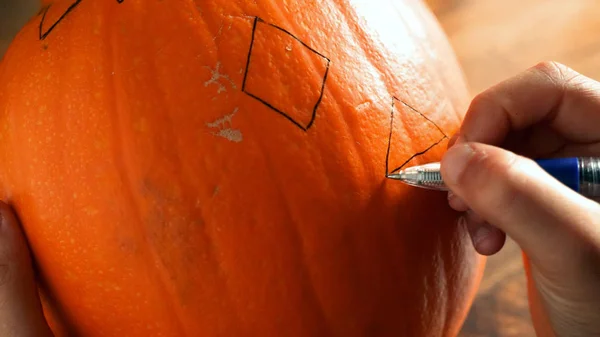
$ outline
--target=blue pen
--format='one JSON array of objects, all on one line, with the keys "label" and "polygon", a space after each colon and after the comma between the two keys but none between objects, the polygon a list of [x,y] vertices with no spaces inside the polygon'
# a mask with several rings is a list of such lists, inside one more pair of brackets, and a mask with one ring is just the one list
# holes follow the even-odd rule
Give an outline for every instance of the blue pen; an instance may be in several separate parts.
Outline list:
[{"label": "blue pen", "polygon": [[[541,159],[535,161],[539,166],[555,178],[568,187],[586,197],[595,197],[600,196],[600,158],[578,157],[571,158]],[[409,167],[396,173],[388,175],[388,178],[396,179],[413,186],[442,191],[448,190],[444,184],[440,171],[440,162],[417,166]]]}]

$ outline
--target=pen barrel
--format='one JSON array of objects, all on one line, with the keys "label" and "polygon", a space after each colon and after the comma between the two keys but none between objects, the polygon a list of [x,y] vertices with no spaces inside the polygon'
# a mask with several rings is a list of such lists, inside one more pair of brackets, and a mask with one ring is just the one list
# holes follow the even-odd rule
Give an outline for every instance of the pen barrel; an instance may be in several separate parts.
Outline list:
[{"label": "pen barrel", "polygon": [[584,196],[589,197],[596,197],[600,196],[600,158],[592,157],[572,157],[570,158],[557,158],[536,160],[537,163],[548,173],[557,179],[563,184]]},{"label": "pen barrel", "polygon": [[600,196],[600,158],[594,158],[582,157],[578,158],[579,170],[579,193],[585,196],[590,197],[596,197]]},{"label": "pen barrel", "polygon": [[440,173],[439,168],[434,170],[423,170],[421,173],[421,180],[420,182],[421,186],[439,190],[446,190],[446,188]]}]

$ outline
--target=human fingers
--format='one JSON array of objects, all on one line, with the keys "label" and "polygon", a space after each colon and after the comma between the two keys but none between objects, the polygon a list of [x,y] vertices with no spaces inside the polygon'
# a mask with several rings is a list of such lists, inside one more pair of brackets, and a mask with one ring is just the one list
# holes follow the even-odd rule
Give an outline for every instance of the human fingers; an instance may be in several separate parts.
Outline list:
[{"label": "human fingers", "polygon": [[[488,223],[475,213],[470,210],[468,204],[463,200],[452,192],[448,191],[448,204],[455,210],[466,214],[459,219],[464,224],[468,231],[474,247],[479,254],[491,256],[501,250],[505,243],[506,239],[506,234],[496,227]],[[454,145],[454,144],[458,138],[458,134],[455,134],[449,139],[448,148]]]},{"label": "human fingers", "polygon": [[600,122],[600,83],[582,75],[564,65],[554,62],[543,62],[511,78],[496,85],[476,96],[469,107],[459,133],[458,143],[466,141],[500,145],[505,141],[507,135],[511,132],[527,129],[538,124],[544,124],[563,137],[573,142],[594,142],[600,140],[600,130],[597,126]]},{"label": "human fingers", "polygon": [[470,210],[468,205],[459,197],[450,191],[448,194],[448,203],[454,210],[465,213],[460,219],[468,230],[473,245],[477,252],[483,255],[492,255],[498,252],[504,245],[506,238],[506,234],[496,227],[488,223],[474,212]]},{"label": "human fingers", "polygon": [[600,233],[593,228],[600,225],[600,205],[579,195],[550,176],[533,161],[497,147],[476,143],[463,143],[452,146],[443,157],[441,165],[441,173],[448,188],[466,203],[472,211],[513,238],[536,264],[547,265],[552,264],[552,268],[568,268],[568,259],[574,251],[580,250],[581,242],[593,242],[600,248]]},{"label": "human fingers", "polygon": [[33,271],[29,250],[18,222],[12,210],[7,204],[0,202],[0,336],[14,337],[29,336],[34,337],[53,336],[44,318]]},{"label": "human fingers", "polygon": [[461,221],[464,221],[472,241],[474,247],[477,252],[482,255],[492,255],[501,250],[505,243],[506,235],[503,231],[492,225],[476,213],[471,210],[467,210],[461,218]]}]

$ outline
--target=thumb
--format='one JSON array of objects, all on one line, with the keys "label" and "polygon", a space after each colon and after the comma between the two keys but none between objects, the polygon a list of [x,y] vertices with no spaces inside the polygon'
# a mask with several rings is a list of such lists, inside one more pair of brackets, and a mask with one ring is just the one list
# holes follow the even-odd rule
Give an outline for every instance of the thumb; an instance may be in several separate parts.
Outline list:
[{"label": "thumb", "polygon": [[588,242],[600,242],[597,231],[592,229],[600,217],[600,210],[598,204],[582,196],[562,184],[539,167],[534,161],[496,147],[477,143],[460,143],[450,148],[444,156],[441,163],[441,173],[448,188],[468,205],[470,209],[489,223],[497,227],[514,239],[529,256],[533,263],[549,266],[550,263],[567,263],[564,257],[581,250],[582,239]]},{"label": "thumb", "polygon": [[14,337],[19,336],[53,336],[44,318],[35,280],[32,264],[28,247],[14,212],[7,204],[0,202],[0,336]]}]

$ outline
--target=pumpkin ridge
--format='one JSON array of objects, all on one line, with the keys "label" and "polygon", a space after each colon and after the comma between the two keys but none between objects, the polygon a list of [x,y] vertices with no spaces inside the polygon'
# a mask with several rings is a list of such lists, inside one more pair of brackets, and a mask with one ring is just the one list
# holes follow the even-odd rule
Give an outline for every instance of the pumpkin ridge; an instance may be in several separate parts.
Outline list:
[{"label": "pumpkin ridge", "polygon": [[[382,111],[381,108],[387,107],[385,103],[393,97],[390,90],[390,80],[382,70],[382,66],[376,63],[371,61],[371,55],[363,45],[359,43],[356,44],[364,57],[369,59],[369,64],[376,72],[376,77],[383,82],[389,97],[376,97],[378,101],[370,101],[371,105],[370,110],[377,114],[382,114],[388,118],[391,116],[387,110]],[[365,34],[364,30],[357,28],[358,24],[352,26],[347,22],[358,22],[356,14],[349,13],[349,10],[345,10],[341,4],[337,0],[331,2],[335,8],[346,20],[340,20],[345,30],[353,35],[353,37],[359,36],[361,41],[366,41],[370,42],[370,47],[374,46],[372,40],[369,36]],[[342,106],[345,102],[340,103],[336,101],[336,105],[339,111],[343,111],[340,115],[344,120],[345,129],[350,132],[350,125],[344,118],[352,118],[357,125],[357,119],[365,117],[354,114],[348,116],[346,108]],[[366,137],[361,133],[354,135],[353,140],[354,153],[358,154],[362,169],[366,169],[366,162],[364,159],[364,150],[359,149],[356,140],[359,136]],[[337,85],[328,85],[329,90],[333,94],[330,96],[338,97],[348,89],[338,86],[336,81],[329,81]],[[384,129],[382,133],[382,138],[387,138],[387,131]],[[379,170],[374,171],[378,174]],[[367,170],[372,171],[370,167]],[[346,1],[344,5],[348,5]],[[383,57],[378,58],[383,60]],[[360,34],[356,31],[360,31]]]},{"label": "pumpkin ridge", "polygon": [[[153,289],[161,292],[160,298],[169,298],[174,295],[172,290],[167,286],[169,282],[167,272],[161,268],[152,268],[156,264],[163,264],[157,249],[148,239],[148,229],[144,227],[145,222],[141,212],[141,195],[137,196],[132,192],[138,189],[133,177],[136,173],[130,168],[136,166],[129,164],[133,159],[130,153],[135,153],[132,139],[122,135],[129,135],[126,119],[127,113],[120,108],[119,101],[127,102],[123,95],[124,91],[123,86],[120,80],[122,77],[111,75],[106,86],[110,91],[106,99],[110,102],[107,112],[111,114],[110,118],[116,129],[113,133],[113,144],[119,144],[111,147],[115,154],[114,161],[118,168],[122,182],[126,186],[123,190],[132,206],[128,208],[135,214],[135,219],[130,219],[127,225],[135,227],[136,236],[145,238],[143,246],[145,251],[152,254],[154,263],[150,260],[145,260],[145,271],[153,275],[155,280],[159,280],[158,286]],[[111,6],[103,6],[104,11],[110,13],[103,16],[107,32],[103,35],[106,40],[104,59],[108,61],[107,66],[116,74],[120,74],[125,71],[120,69],[116,60],[119,54],[118,45],[118,14],[110,10]],[[185,330],[180,310],[171,301],[164,301],[169,310],[161,310],[174,318],[171,322],[176,322],[171,327],[176,329],[177,335],[184,336]],[[160,94],[155,97],[165,97]]]},{"label": "pumpkin ridge", "polygon": [[[356,9],[349,5],[347,0],[337,0],[332,2],[338,11],[345,20],[343,20],[350,33],[352,33],[353,40],[359,40],[361,43],[356,44],[362,52],[363,56],[369,60],[369,64],[376,69],[379,76],[384,83],[390,97],[394,95],[394,87],[397,83],[396,76],[390,73],[394,68],[387,64],[385,55],[377,50],[375,43],[368,33],[360,26],[365,24],[365,20],[360,18],[356,13]],[[347,24],[350,22],[354,24],[351,25]],[[344,5],[339,4],[343,1]],[[372,61],[376,58],[377,62]]]},{"label": "pumpkin ridge", "polygon": [[[323,102],[326,98],[326,92],[328,88],[328,83],[332,81],[331,76],[331,69],[333,63],[331,59],[330,53],[323,50],[327,46],[319,46],[315,44],[317,42],[305,37],[298,36],[300,31],[304,31],[301,26],[293,22],[288,14],[284,12],[281,5],[274,5],[273,7],[276,14],[274,16],[288,19],[281,23],[269,22],[272,26],[285,32],[291,35],[304,46],[324,59],[325,59],[327,64],[320,89],[320,96],[313,112],[313,117],[309,124],[305,126],[305,131],[315,124],[318,125],[318,120],[323,117],[320,113],[322,110],[317,108],[323,105]],[[311,65],[306,67],[307,71],[311,71],[313,74],[318,72],[314,70],[318,68],[316,58],[309,57],[305,54],[303,59],[303,63]],[[288,28],[290,27],[294,27],[296,29]],[[329,76],[329,82],[327,80]]]},{"label": "pumpkin ridge", "polygon": [[[451,315],[455,314],[452,309],[455,305],[455,303],[449,303],[450,299],[454,299],[455,295],[450,285],[452,280],[451,274],[448,271],[447,263],[444,260],[441,252],[437,252],[436,257],[437,265],[441,267],[437,271],[441,276],[436,278],[443,280],[443,291],[442,295],[437,297],[443,302],[438,302],[439,314],[443,331],[448,331],[447,335],[459,333],[456,331],[452,331],[458,328],[455,326],[450,326],[448,322],[452,322]],[[437,247],[440,247],[443,252],[445,249],[441,243],[441,238],[437,236]],[[431,286],[435,286],[434,282]]]},{"label": "pumpkin ridge", "polygon": [[[242,322],[239,311],[237,310],[231,310],[235,303],[230,289],[227,285],[227,275],[222,266],[223,262],[217,257],[218,250],[214,243],[214,239],[213,235],[215,224],[205,219],[209,218],[205,216],[207,206],[202,205],[199,209],[203,224],[197,226],[202,226],[202,230],[198,232],[194,232],[195,238],[202,243],[203,250],[208,256],[207,260],[199,264],[187,267],[194,270],[204,270],[206,264],[210,270],[209,274],[213,277],[218,278],[219,283],[215,281],[216,287],[213,292],[218,292],[221,297],[217,298],[210,298],[207,305],[214,305],[213,302],[219,302],[219,309],[223,314],[234,315],[233,321]],[[174,151],[176,165],[172,165],[180,169],[180,174],[174,177],[174,185],[185,187],[193,182],[181,180],[184,177],[190,177],[194,175],[190,167],[183,161],[179,152]],[[176,129],[175,124],[170,116],[177,113],[162,113],[167,120],[160,126],[169,130],[169,138],[175,140],[175,147],[183,147],[182,141]],[[162,92],[156,97],[167,97],[173,95],[160,79],[163,74],[158,74],[156,77],[157,88]],[[198,54],[197,63],[191,67],[203,67],[208,62],[212,62],[213,56],[200,58]],[[174,105],[163,103],[164,110],[171,109],[175,110],[182,108],[178,105]],[[213,40],[218,55],[221,50],[215,40]],[[206,203],[206,198],[202,195],[198,197],[202,203]],[[184,275],[189,277],[189,281],[199,282],[199,280],[193,278],[189,275]],[[158,253],[158,262],[164,265],[165,263]],[[245,118],[245,114],[239,113],[235,118]],[[199,187],[191,187],[190,185],[191,190],[200,191]],[[166,291],[178,298],[173,289],[172,291]],[[158,251],[159,249],[151,245],[153,251]],[[207,16],[203,14],[198,14],[202,18]],[[233,329],[230,325],[224,328]],[[191,31],[195,31],[194,27],[190,27]],[[223,20],[223,16],[219,15],[218,17]],[[213,20],[214,24],[220,20]],[[185,197],[192,198],[191,194]],[[156,68],[156,63],[151,65]],[[200,13],[196,7],[196,13]],[[212,291],[206,290],[207,294]],[[215,57],[219,61],[219,56]],[[203,143],[202,146],[208,146]],[[167,281],[166,284],[171,283]]]},{"label": "pumpkin ridge", "polygon": [[[446,87],[446,83],[440,75],[438,70],[433,67],[438,65],[433,62],[421,62],[421,64],[427,71],[423,74],[427,83],[433,83],[433,90],[427,91],[428,95],[430,91],[437,93],[431,96],[437,97],[441,96],[442,102],[433,101],[433,108],[423,107],[420,110],[405,102],[403,102],[433,124],[447,139],[448,132],[444,130],[444,128],[436,122],[434,116],[439,116],[441,111],[449,107],[451,110],[449,115],[457,117],[457,112],[452,104],[449,104],[448,95],[439,94],[453,89]],[[407,8],[407,10],[410,10],[415,17],[421,19],[420,22],[429,22],[432,24],[437,24],[436,20],[432,15],[428,15],[423,9]],[[426,50],[432,46],[425,44],[415,44],[415,47],[424,54],[427,55]],[[410,25],[407,18],[401,15],[401,21],[404,27],[408,28]],[[394,3],[392,5],[398,13],[400,4]],[[412,143],[414,144],[414,138],[411,138]],[[441,139],[439,143],[445,139]]]},{"label": "pumpkin ridge", "polygon": [[[298,226],[297,215],[290,207],[289,203],[290,199],[283,192],[286,188],[282,182],[281,175],[274,167],[274,164],[267,146],[268,142],[265,142],[263,135],[259,133],[257,135],[260,140],[256,143],[261,147],[261,151],[258,151],[261,157],[268,174],[274,184],[273,190],[275,190],[280,197],[278,200],[284,200],[284,202],[279,202],[284,206],[282,207],[292,220],[287,224],[279,224],[285,226],[287,225],[294,229],[294,240],[297,245],[297,249],[302,257],[295,262],[303,262],[306,255],[303,251],[303,243],[299,234],[300,230]],[[325,322],[325,315],[320,304],[319,297],[315,291],[312,298],[317,305],[319,311],[318,315],[321,321]],[[304,277],[310,279],[309,273],[307,268],[302,268]],[[327,323],[323,323],[323,326],[327,327]],[[299,130],[293,132],[303,132]]]},{"label": "pumpkin ridge", "polygon": [[[318,292],[313,283],[309,266],[306,260],[307,255],[305,249],[305,242],[303,242],[299,225],[300,221],[297,221],[298,216],[291,208],[290,199],[286,194],[281,192],[285,189],[280,179],[277,179],[273,172],[272,165],[266,164],[275,183],[278,187],[274,188],[278,191],[278,195],[284,200],[282,209],[288,214],[292,220],[287,225],[293,229],[293,240],[295,244],[295,249],[300,257],[295,262],[300,268],[303,281],[309,288],[308,293],[303,291],[303,299],[310,304],[304,304],[315,309],[310,317],[316,316],[318,324],[322,327],[316,331],[324,330],[326,333],[322,336],[335,336],[331,332],[331,328],[327,323],[327,315],[323,309],[321,301],[321,297]],[[267,162],[271,162],[268,152],[264,152]]]},{"label": "pumpkin ridge", "polygon": [[[437,297],[437,301],[432,311],[436,310],[437,314],[440,318],[440,325],[443,331],[448,331],[449,327],[447,326],[448,320],[447,314],[452,311],[448,302],[449,296],[448,281],[450,278],[444,267],[446,266],[441,252],[436,252],[432,259],[439,268],[436,269],[437,275],[432,275],[428,285],[433,288],[434,288],[439,280],[442,280],[443,284],[441,288],[441,294]],[[441,244],[441,238],[438,236],[436,239],[436,248],[440,247],[443,252],[444,248]]]}]

